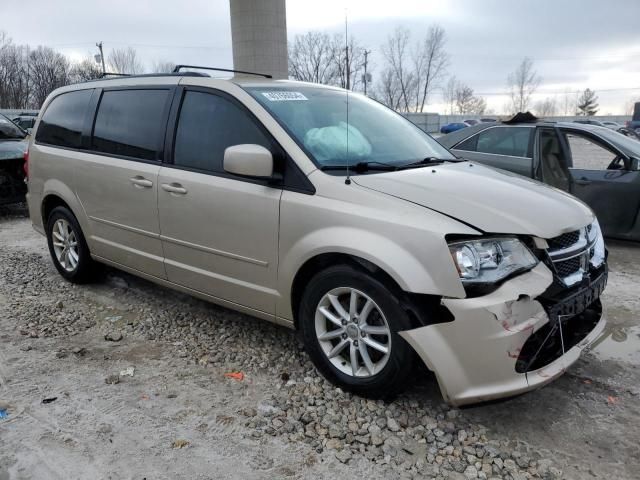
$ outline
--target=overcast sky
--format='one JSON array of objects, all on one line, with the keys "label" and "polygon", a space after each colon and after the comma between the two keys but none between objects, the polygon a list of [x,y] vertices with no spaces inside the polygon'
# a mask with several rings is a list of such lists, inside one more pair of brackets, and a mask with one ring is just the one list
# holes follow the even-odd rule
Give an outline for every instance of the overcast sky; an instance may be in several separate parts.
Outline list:
[{"label": "overcast sky", "polygon": [[[349,19],[349,32],[364,46],[372,50],[374,67],[384,65],[379,48],[398,25],[409,28],[415,40],[424,35],[429,25],[437,23],[445,29],[451,64],[448,71],[486,97],[490,108],[500,112],[506,101],[506,77],[526,55],[531,57],[542,80],[537,99],[554,96],[559,100],[565,90],[577,91],[589,87],[599,94],[600,113],[621,114],[632,98],[640,99],[640,0],[539,0],[535,1],[491,0],[386,0],[287,0],[287,22],[289,39],[308,30],[343,32],[345,8]],[[103,40],[107,55],[111,48],[134,46],[148,66],[156,60],[232,67],[231,43],[228,0],[30,0],[22,2],[0,0],[0,27],[17,43],[48,45],[75,59],[96,53],[95,41]],[[434,96],[430,110],[439,110],[439,98]]]}]

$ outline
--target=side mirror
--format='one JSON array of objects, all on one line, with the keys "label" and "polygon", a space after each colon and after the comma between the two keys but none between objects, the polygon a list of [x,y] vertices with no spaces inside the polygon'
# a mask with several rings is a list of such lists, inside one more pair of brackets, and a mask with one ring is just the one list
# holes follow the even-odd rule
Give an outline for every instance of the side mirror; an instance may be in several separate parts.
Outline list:
[{"label": "side mirror", "polygon": [[640,160],[637,158],[631,158],[630,161],[630,170],[633,171],[640,171]]},{"label": "side mirror", "polygon": [[226,172],[237,175],[242,176],[258,178],[271,178],[273,174],[273,157],[270,151],[260,145],[252,144],[241,144],[226,148],[224,154],[223,167]]}]

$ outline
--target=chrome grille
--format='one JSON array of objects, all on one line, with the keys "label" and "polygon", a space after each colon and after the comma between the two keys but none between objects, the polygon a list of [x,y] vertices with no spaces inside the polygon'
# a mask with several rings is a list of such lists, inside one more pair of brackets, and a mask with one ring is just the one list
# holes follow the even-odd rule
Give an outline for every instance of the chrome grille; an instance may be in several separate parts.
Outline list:
[{"label": "chrome grille", "polygon": [[564,286],[569,287],[581,281],[584,274],[588,271],[589,265],[589,261],[593,253],[593,248],[588,241],[588,226],[579,230],[566,233],[548,240],[549,247],[548,252],[556,271],[556,281]]},{"label": "chrome grille", "polygon": [[553,238],[548,241],[550,251],[562,249],[569,247],[577,243],[580,237],[580,232],[578,229],[577,231],[569,232]]},{"label": "chrome grille", "polygon": [[558,275],[562,278],[574,274],[580,270],[581,266],[581,260],[580,256],[563,261],[559,261],[554,264],[556,268]]}]

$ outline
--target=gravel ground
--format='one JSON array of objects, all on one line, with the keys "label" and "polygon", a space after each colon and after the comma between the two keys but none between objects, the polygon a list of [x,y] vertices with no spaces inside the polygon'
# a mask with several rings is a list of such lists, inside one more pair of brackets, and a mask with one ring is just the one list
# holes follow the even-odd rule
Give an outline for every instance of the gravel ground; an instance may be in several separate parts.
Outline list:
[{"label": "gravel ground", "polygon": [[[610,319],[608,336],[559,380],[540,390],[510,400],[458,410],[443,404],[434,377],[425,369],[416,370],[414,386],[391,402],[363,400],[335,388],[316,373],[294,332],[191,298],[109,268],[102,282],[80,287],[62,281],[49,259],[44,238],[33,231],[23,209],[0,210],[0,406],[9,416],[0,420],[0,479],[141,478],[428,478],[470,479],[477,478],[639,478],[640,378],[640,302],[636,291],[640,275],[640,247],[621,244],[611,245],[611,278],[605,297]],[[243,379],[227,378],[231,372],[243,372]]]}]

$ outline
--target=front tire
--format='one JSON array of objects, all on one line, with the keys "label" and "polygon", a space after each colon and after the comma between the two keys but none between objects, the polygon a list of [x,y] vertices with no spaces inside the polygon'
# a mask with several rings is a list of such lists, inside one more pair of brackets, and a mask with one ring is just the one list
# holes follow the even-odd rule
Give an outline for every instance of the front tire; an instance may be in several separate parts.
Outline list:
[{"label": "front tire", "polygon": [[410,320],[400,303],[401,292],[397,292],[373,276],[349,265],[339,265],[325,270],[315,275],[308,284],[303,294],[299,314],[299,322],[304,342],[312,361],[325,378],[343,389],[365,397],[376,398],[388,397],[405,388],[413,367],[414,354],[410,346],[397,333],[411,328]]},{"label": "front tire", "polygon": [[60,206],[53,209],[50,214],[47,221],[46,230],[49,251],[55,267],[64,278],[73,283],[85,283],[92,280],[97,270],[96,265],[91,256],[82,231],[74,215],[65,207]]}]

